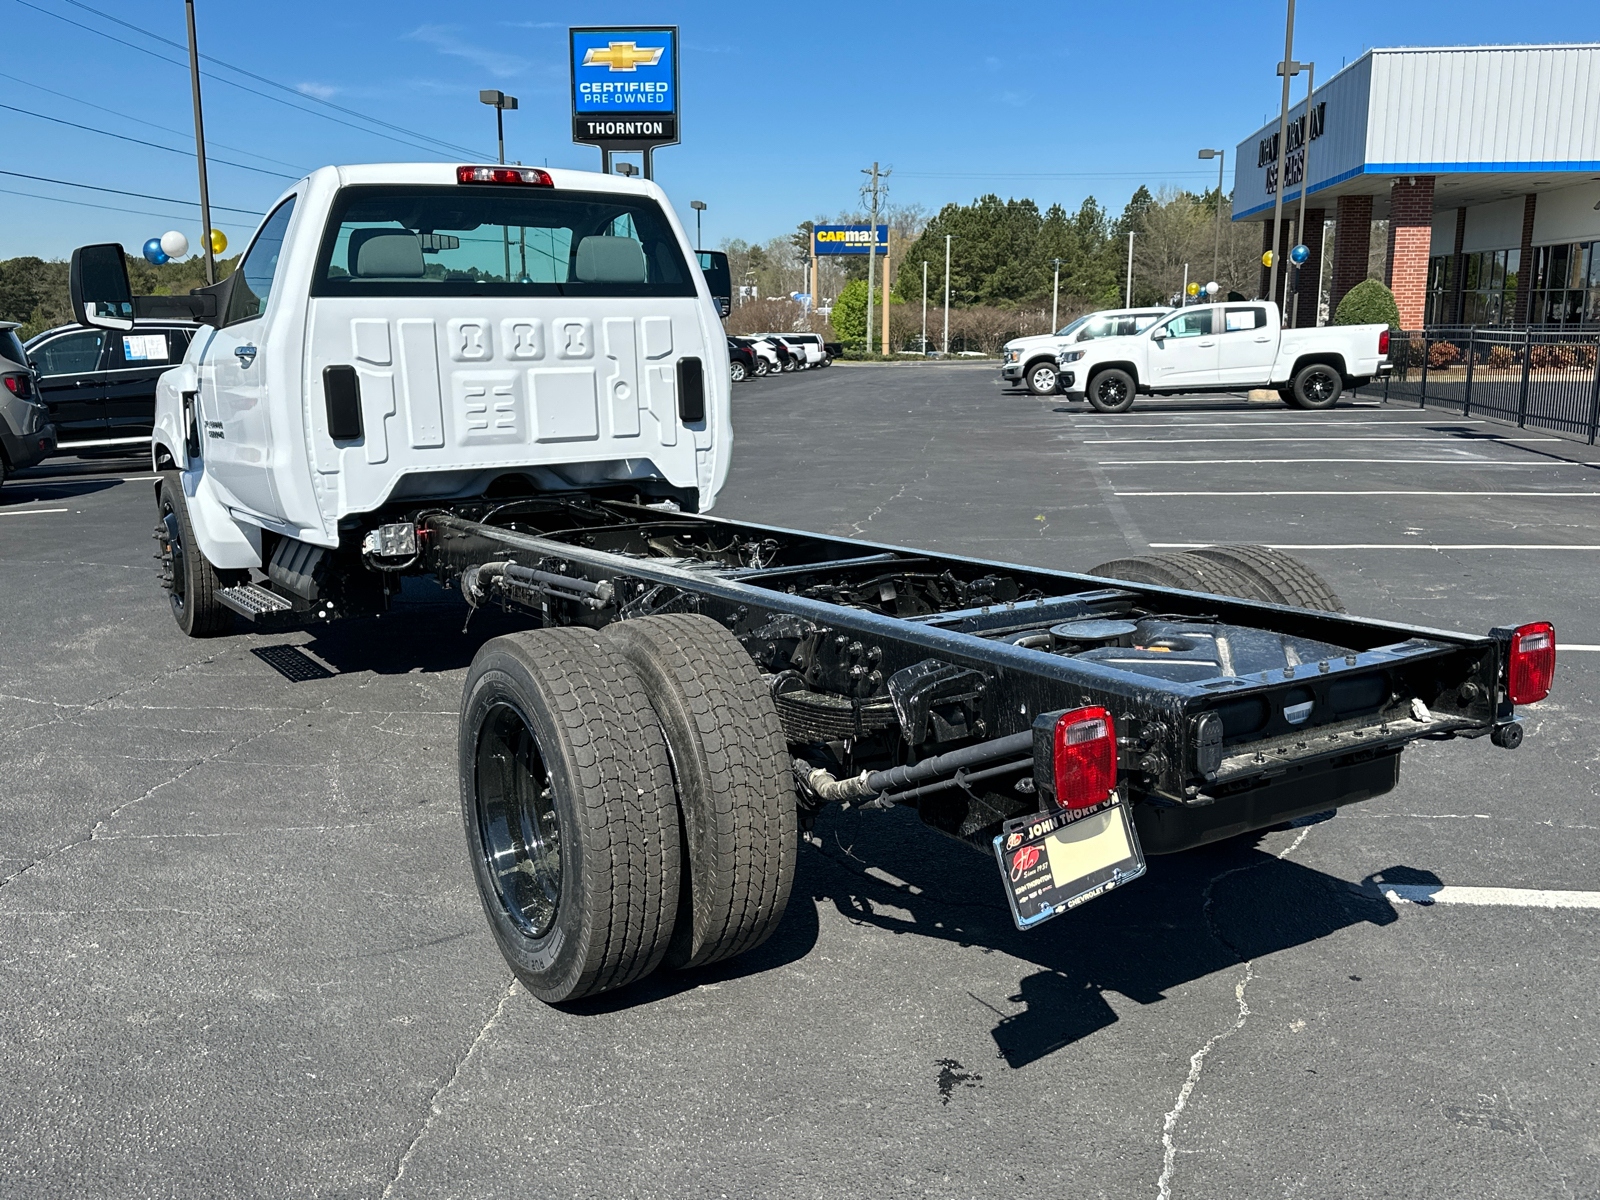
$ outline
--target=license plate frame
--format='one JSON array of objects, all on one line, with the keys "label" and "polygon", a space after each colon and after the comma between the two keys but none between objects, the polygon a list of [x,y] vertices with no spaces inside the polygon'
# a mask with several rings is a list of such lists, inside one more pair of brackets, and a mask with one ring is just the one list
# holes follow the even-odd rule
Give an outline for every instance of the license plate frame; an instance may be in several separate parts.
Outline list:
[{"label": "license plate frame", "polygon": [[1101,804],[1080,810],[1040,813],[1007,821],[993,841],[997,863],[1016,927],[1023,932],[1144,875],[1147,864],[1131,818],[1130,805],[1115,791]]}]

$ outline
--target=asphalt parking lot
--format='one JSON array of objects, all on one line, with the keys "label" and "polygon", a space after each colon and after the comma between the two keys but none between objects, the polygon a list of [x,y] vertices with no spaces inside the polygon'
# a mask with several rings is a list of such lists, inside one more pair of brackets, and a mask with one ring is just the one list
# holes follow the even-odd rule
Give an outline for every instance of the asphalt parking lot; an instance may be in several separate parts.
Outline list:
[{"label": "asphalt parking lot", "polygon": [[[510,628],[421,582],[389,616],[286,635],[184,640],[156,588],[148,464],[56,462],[24,473],[0,494],[0,1195],[36,1197],[991,1197],[1594,1197],[1600,1194],[1600,820],[1600,607],[1600,453],[1567,439],[1356,398],[1322,414],[1216,396],[1142,402],[1121,417],[1003,389],[990,365],[851,367],[753,382],[735,391],[736,460],[719,515],[1048,567],[1083,569],[1119,555],[1218,541],[1283,545],[1322,571],[1356,613],[1462,630],[1553,619],[1563,650],[1552,699],[1525,714],[1529,740],[1513,754],[1476,740],[1409,749],[1398,790],[1320,821],[1153,862],[1145,880],[1025,935],[1015,932],[992,864],[901,813],[825,815],[802,848],[794,896],[779,935],[744,959],[554,1011],[513,985],[488,935],[464,860],[454,765],[456,707],[466,667],[481,641]],[[1384,885],[1422,890],[1446,886],[1432,905],[1387,898]]]}]

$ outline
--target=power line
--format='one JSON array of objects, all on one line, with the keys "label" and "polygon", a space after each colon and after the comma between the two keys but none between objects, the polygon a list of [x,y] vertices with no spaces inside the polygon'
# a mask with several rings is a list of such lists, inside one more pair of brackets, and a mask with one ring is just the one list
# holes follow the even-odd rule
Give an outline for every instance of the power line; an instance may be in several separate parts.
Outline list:
[{"label": "power line", "polygon": [[[1,109],[86,131],[191,158],[193,151],[176,148],[46,115],[6,104],[0,104]],[[294,181],[297,176],[211,157],[208,161]]]},{"label": "power line", "polygon": [[[178,199],[105,187],[0,169],[0,174],[13,177],[96,191],[194,207],[198,207],[198,201]],[[216,209],[259,217],[265,214],[256,210],[246,210],[227,206],[213,205]]]},{"label": "power line", "polygon": [[[169,213],[155,213],[142,210],[134,210],[59,197],[53,197],[19,191],[12,189],[0,188],[0,194],[4,194],[128,214],[154,217],[164,220],[191,220],[193,216],[175,216]],[[250,230],[255,227],[221,222],[214,222],[220,227]]]},{"label": "power line", "polygon": [[[5,79],[137,124],[143,125],[192,140],[192,131],[171,128],[149,120],[132,116],[115,109],[93,103],[76,96],[55,90],[4,72],[0,72],[0,79]],[[300,164],[283,161],[242,148],[211,140],[210,144],[239,153],[290,168],[302,174],[308,174],[310,169]]]},{"label": "power line", "polygon": [[[326,113],[319,112],[243,85],[231,79],[204,71],[204,77],[306,114],[317,116],[365,134],[404,144],[437,155],[440,151],[435,147],[426,145],[377,130],[364,128]],[[169,58],[150,49],[122,39],[34,4],[27,0],[14,0],[19,4],[53,18],[187,71],[189,64]],[[286,89],[308,100],[317,99],[289,89]],[[466,152],[472,157],[475,152]]]},{"label": "power line", "polygon": [[[473,155],[474,151],[399,125],[393,124],[332,102],[324,98],[308,94],[298,89],[232,64],[208,54],[200,54],[202,58],[246,77],[288,93],[302,99],[308,99],[366,122],[416,137],[451,151]],[[167,39],[150,31],[76,0],[64,0],[69,4],[177,49],[187,52],[187,46]]]}]

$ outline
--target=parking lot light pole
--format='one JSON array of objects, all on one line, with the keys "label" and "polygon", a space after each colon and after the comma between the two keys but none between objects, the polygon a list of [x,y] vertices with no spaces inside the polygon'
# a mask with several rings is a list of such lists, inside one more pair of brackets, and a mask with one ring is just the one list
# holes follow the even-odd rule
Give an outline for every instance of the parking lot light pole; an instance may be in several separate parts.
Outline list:
[{"label": "parking lot light pole", "polygon": [[927,314],[927,261],[924,257],[922,265],[922,317],[921,348],[923,355],[926,356],[927,350],[927,338],[926,334]]},{"label": "parking lot light pole", "polygon": [[943,355],[947,357],[949,353],[949,320],[950,298],[951,235],[946,235],[945,271],[944,278],[945,285],[944,308]]},{"label": "parking lot light pole", "polygon": [[495,108],[497,116],[497,131],[499,162],[503,165],[505,161],[503,127],[503,112],[508,109],[513,110],[518,108],[517,98],[508,96],[497,90],[480,90],[480,102]]},{"label": "parking lot light pole", "polygon": [[195,21],[194,0],[186,0],[186,12],[190,62],[201,214],[203,228],[201,239],[203,250],[206,282],[208,286],[216,282],[215,259],[212,242],[205,146],[204,140],[200,81]]},{"label": "parking lot light pole", "polygon": [[[1305,114],[1303,118],[1305,125],[1300,199],[1297,223],[1298,241],[1309,246],[1308,234],[1305,226],[1306,196],[1309,185],[1309,150],[1311,138],[1311,116],[1314,85],[1314,61],[1296,65],[1304,67],[1308,75],[1308,85]],[[1291,322],[1292,327],[1298,325],[1298,296],[1301,281],[1299,268],[1296,267],[1296,291],[1294,307],[1294,318]],[[1320,301],[1320,274],[1316,285],[1319,293],[1316,300]],[[1316,309],[1314,304],[1313,326],[1316,322]],[[1322,231],[1319,225],[1318,233],[1319,241]],[[1320,246],[1318,251],[1320,267]]]},{"label": "parking lot light pole", "polygon": [[696,214],[696,250],[698,254],[702,250],[701,229],[701,214],[706,210],[707,206],[702,200],[691,200],[690,205]]},{"label": "parking lot light pole", "polygon": [[1125,291],[1125,308],[1131,307],[1131,289],[1134,239],[1136,235],[1135,231],[1129,231],[1128,239],[1127,269]]},{"label": "parking lot light pole", "polygon": [[1058,327],[1059,293],[1059,279],[1061,258],[1053,258],[1054,270],[1051,333],[1055,332]]},{"label": "parking lot light pole", "polygon": [[1219,273],[1220,253],[1220,234],[1222,226],[1221,208],[1225,151],[1221,149],[1203,149],[1198,152],[1198,158],[1205,161],[1215,157],[1219,162],[1218,193],[1217,197],[1216,228],[1214,243],[1214,261],[1212,278],[1216,279]]},{"label": "parking lot light pole", "polygon": [[1273,261],[1269,273],[1268,301],[1275,301],[1279,262],[1285,169],[1287,157],[1287,134],[1291,71],[1295,65],[1292,59],[1295,6],[1295,0],[1287,0],[1286,33],[1284,57],[1277,70],[1283,79],[1281,95],[1280,127],[1277,146],[1272,242]]}]

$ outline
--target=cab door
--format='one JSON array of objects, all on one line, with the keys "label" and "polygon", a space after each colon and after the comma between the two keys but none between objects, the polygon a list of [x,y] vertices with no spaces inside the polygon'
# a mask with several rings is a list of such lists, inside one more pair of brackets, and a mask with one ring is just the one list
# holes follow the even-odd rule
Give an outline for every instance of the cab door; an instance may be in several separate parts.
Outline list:
[{"label": "cab door", "polygon": [[1218,336],[1220,382],[1227,384],[1249,385],[1264,384],[1271,378],[1271,369],[1277,354],[1279,337],[1278,332],[1270,327],[1267,309],[1263,306],[1229,306],[1220,310],[1223,326]]},{"label": "cab door", "polygon": [[[1212,386],[1217,382],[1219,359],[1218,339],[1213,332],[1213,309],[1201,308],[1177,313],[1153,329],[1150,347],[1151,386],[1160,389]],[[1166,335],[1160,338],[1153,336],[1159,331]]]},{"label": "cab door", "polygon": [[272,519],[284,515],[272,467],[273,438],[265,376],[265,316],[295,200],[291,196],[268,217],[238,267],[219,330],[210,336],[200,359],[202,439],[207,474],[244,509]]},{"label": "cab door", "polygon": [[100,329],[78,329],[32,343],[27,350],[30,360],[38,367],[41,398],[46,405],[56,426],[59,447],[66,450],[71,443],[103,442],[107,435],[104,383],[100,368],[106,349],[107,331]]}]

